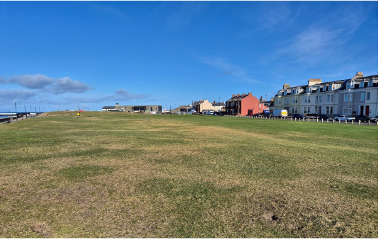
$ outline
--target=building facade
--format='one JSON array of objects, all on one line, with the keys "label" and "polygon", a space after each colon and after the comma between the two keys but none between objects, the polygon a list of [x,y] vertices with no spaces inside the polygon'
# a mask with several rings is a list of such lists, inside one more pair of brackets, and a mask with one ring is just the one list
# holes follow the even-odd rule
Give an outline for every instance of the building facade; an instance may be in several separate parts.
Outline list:
[{"label": "building facade", "polygon": [[246,94],[244,92],[241,96],[240,94],[235,95],[235,94],[227,101],[226,102],[226,114],[233,115],[245,115],[243,116],[252,115],[258,113],[259,113],[259,104],[260,104],[259,100],[250,93]]},{"label": "building facade", "polygon": [[117,102],[115,106],[104,106],[102,110],[105,111],[119,111],[133,113],[139,112],[150,113],[162,113],[162,106],[160,105],[120,105]]},{"label": "building facade", "polygon": [[290,87],[288,84],[284,84],[283,89],[278,91],[278,93],[274,98],[274,104],[270,108],[273,110],[284,109],[288,110],[289,114],[299,113],[309,115],[316,115],[325,114],[331,116],[342,114],[351,115],[367,115],[371,117],[378,115],[378,75],[364,76],[362,72],[358,72],[352,79],[340,80],[324,83],[319,79],[310,79],[307,85]]}]

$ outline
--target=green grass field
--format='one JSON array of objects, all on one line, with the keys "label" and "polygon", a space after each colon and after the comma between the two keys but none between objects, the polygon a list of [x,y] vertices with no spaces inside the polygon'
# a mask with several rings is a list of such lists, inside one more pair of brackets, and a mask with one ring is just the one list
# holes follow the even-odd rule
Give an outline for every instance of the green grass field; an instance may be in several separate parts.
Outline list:
[{"label": "green grass field", "polygon": [[104,112],[83,112],[78,120],[75,112],[53,112],[48,115],[0,126],[0,237],[378,237],[378,128],[374,126],[334,124],[209,116],[175,115],[146,115]]}]

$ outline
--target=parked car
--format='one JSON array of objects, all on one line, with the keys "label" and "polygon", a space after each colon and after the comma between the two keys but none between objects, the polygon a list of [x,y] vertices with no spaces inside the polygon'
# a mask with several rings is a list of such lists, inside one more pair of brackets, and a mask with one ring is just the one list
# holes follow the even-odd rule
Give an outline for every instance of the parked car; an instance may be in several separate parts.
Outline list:
[{"label": "parked car", "polygon": [[355,117],[346,115],[339,115],[335,117],[334,120],[347,121],[345,120],[350,121],[354,121],[355,119]]},{"label": "parked car", "polygon": [[295,119],[306,119],[307,117],[305,115],[301,114],[294,113],[296,114],[293,114],[292,118]]},{"label": "parked car", "polygon": [[359,120],[362,122],[368,122],[372,119],[368,116],[364,115],[359,115],[355,117],[355,122],[359,122]]},{"label": "parked car", "polygon": [[320,120],[324,119],[323,120],[325,121],[332,120],[331,118],[324,114],[321,115],[317,118]]},{"label": "parked car", "polygon": [[376,123],[378,120],[378,116],[377,115],[369,120],[371,120],[371,122]]},{"label": "parked car", "polygon": [[260,113],[256,113],[256,114],[251,115],[254,117],[260,117],[262,115]]}]

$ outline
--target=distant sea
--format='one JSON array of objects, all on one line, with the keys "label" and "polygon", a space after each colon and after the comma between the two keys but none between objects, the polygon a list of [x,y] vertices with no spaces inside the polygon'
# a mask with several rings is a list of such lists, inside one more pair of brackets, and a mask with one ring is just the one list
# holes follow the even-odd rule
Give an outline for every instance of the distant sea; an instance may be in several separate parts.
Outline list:
[{"label": "distant sea", "polygon": [[[16,113],[16,112],[2,111],[0,111],[0,113]],[[7,118],[11,116],[9,116],[0,116],[0,118]],[[24,112],[19,112],[21,111],[17,112],[18,113],[26,113]],[[34,113],[33,111],[32,113]],[[42,111],[41,113],[43,113]]]}]

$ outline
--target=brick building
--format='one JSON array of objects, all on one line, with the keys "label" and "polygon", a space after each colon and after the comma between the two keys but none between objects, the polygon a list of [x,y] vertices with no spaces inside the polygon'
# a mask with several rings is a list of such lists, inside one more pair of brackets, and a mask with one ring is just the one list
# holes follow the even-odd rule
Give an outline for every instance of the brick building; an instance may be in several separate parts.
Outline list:
[{"label": "brick building", "polygon": [[235,94],[227,101],[226,102],[226,114],[233,115],[244,115],[244,116],[248,115],[252,115],[258,113],[259,113],[259,107],[260,101],[250,93],[246,94],[244,92],[241,96],[240,94],[235,95]]}]

